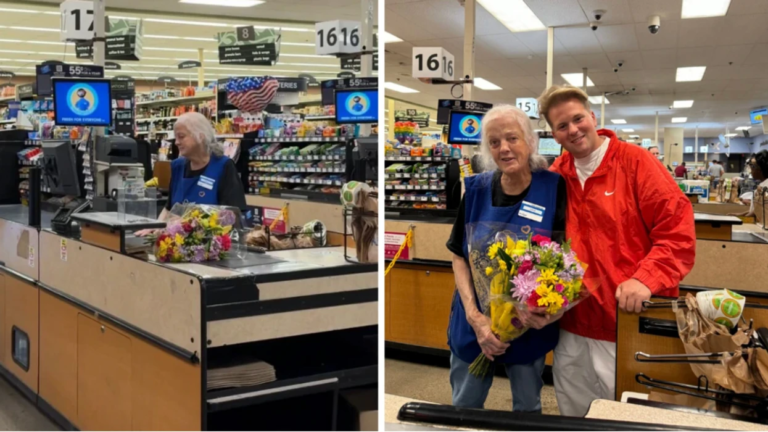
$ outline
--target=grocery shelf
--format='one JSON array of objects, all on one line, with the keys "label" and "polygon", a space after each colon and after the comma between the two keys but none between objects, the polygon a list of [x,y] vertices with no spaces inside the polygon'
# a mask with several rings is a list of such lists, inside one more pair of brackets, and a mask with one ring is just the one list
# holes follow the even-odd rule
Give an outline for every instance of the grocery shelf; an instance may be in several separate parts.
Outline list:
[{"label": "grocery shelf", "polygon": [[385,185],[385,190],[431,190],[444,191],[446,187],[444,183],[439,185]]},{"label": "grocery shelf", "polygon": [[254,139],[254,143],[345,143],[347,138],[339,137],[273,137],[271,138],[258,138]]},{"label": "grocery shelf", "polygon": [[168,130],[164,131],[141,131],[136,133],[137,137],[139,135],[155,133],[153,134],[166,134],[171,133],[174,131],[172,130]]},{"label": "grocery shelf", "polygon": [[242,134],[218,134],[214,136],[218,139],[219,138],[225,139],[230,138],[244,138],[244,135]]},{"label": "grocery shelf", "polygon": [[160,100],[150,101],[146,101],[138,102],[134,105],[139,106],[152,106],[173,105],[177,105],[186,103],[199,102],[214,99],[216,96],[215,92],[210,94],[192,96],[188,97],[170,98]]},{"label": "grocery shelf", "polygon": [[251,179],[255,180],[277,182],[281,183],[302,184],[330,185],[337,186],[342,186],[343,182],[339,180],[331,180],[313,179],[309,180],[299,179],[294,179],[282,177],[280,178],[276,178],[269,176],[251,175]]},{"label": "grocery shelf", "polygon": [[385,161],[390,162],[447,162],[453,159],[449,156],[388,156],[390,157],[385,157]]},{"label": "grocery shelf", "polygon": [[251,156],[250,159],[252,161],[319,161],[332,160],[339,161],[344,160],[344,155],[309,155],[303,156],[289,155],[286,156]]},{"label": "grocery shelf", "polygon": [[446,201],[445,197],[434,196],[424,195],[386,195],[385,198],[388,201],[410,201],[433,202],[442,202]]},{"label": "grocery shelf", "polygon": [[164,121],[175,120],[179,118],[178,116],[173,116],[171,117],[150,117],[136,118],[135,121],[138,122],[147,122],[160,121]]},{"label": "grocery shelf", "polygon": [[334,120],[337,118],[333,115],[324,115],[320,116],[320,115],[315,116],[311,116],[307,115],[309,116],[305,116],[304,120],[309,121],[317,121],[330,120]]},{"label": "grocery shelf", "polygon": [[278,172],[297,173],[305,172],[312,173],[337,173],[342,174],[346,171],[342,169],[317,168],[314,167],[310,168],[292,168],[288,169],[282,168],[269,168],[253,167],[249,167],[249,172],[263,172],[280,173]]},{"label": "grocery shelf", "polygon": [[385,179],[394,179],[421,178],[425,179],[432,178],[432,179],[439,178],[444,178],[445,174],[443,171],[439,173],[414,173],[416,174],[408,173],[389,173],[385,174]]}]

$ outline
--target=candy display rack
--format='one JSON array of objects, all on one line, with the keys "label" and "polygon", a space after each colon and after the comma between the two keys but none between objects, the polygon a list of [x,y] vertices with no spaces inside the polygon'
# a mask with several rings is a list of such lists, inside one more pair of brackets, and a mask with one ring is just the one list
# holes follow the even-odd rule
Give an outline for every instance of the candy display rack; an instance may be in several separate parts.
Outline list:
[{"label": "candy display rack", "polygon": [[385,157],[385,211],[403,214],[424,214],[438,216],[455,216],[460,200],[461,187],[460,180],[459,160],[447,155],[423,156],[390,155]]}]

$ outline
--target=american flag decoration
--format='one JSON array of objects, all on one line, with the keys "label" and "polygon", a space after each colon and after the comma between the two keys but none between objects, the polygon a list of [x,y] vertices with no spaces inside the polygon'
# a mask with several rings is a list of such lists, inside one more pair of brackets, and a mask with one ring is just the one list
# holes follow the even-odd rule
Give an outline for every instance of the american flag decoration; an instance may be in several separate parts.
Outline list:
[{"label": "american flag decoration", "polygon": [[240,110],[249,113],[258,113],[262,112],[274,97],[279,87],[279,83],[276,78],[268,76],[256,77],[234,78],[227,83],[227,95],[229,102]]}]

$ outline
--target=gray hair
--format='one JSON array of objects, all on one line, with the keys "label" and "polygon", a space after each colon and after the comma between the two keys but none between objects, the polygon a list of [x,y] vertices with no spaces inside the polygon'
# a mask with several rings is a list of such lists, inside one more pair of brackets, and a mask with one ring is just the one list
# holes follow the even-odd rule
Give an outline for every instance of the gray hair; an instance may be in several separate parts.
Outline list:
[{"label": "gray hair", "polygon": [[490,150],[490,146],[487,131],[487,127],[490,122],[500,117],[507,116],[511,117],[520,127],[523,132],[524,138],[529,147],[530,153],[528,162],[531,171],[538,171],[547,169],[548,164],[545,158],[538,154],[538,135],[534,133],[528,117],[523,111],[516,107],[508,104],[504,104],[495,106],[484,115],[481,126],[481,141],[479,154],[481,166],[486,171],[494,170],[498,169]]},{"label": "gray hair", "polygon": [[190,112],[181,115],[177,120],[174,127],[179,126],[183,126],[188,129],[189,133],[196,139],[198,143],[202,144],[207,151],[221,157],[224,153],[223,146],[216,139],[214,130],[209,119],[197,112]]}]

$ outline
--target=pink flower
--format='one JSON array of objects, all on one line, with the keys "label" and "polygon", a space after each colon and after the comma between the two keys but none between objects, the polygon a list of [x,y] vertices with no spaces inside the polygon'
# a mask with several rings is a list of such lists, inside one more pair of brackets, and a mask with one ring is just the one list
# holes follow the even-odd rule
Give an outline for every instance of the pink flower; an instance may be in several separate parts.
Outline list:
[{"label": "pink flower", "polygon": [[533,263],[531,260],[527,260],[522,263],[518,269],[518,273],[519,275],[523,275],[533,269]]},{"label": "pink flower", "polygon": [[542,235],[538,235],[533,236],[531,240],[535,243],[541,246],[545,246],[550,243],[552,242],[550,238]]},{"label": "pink flower", "polygon": [[534,293],[538,283],[536,281],[540,274],[539,270],[532,270],[523,274],[519,274],[512,279],[513,288],[512,289],[512,296],[521,301],[525,301]]},{"label": "pink flower", "polygon": [[564,304],[563,302],[562,308],[567,308],[569,306],[569,302],[567,298],[568,297],[563,296]]},{"label": "pink flower", "polygon": [[560,293],[562,293],[564,289],[564,286],[562,284],[558,284],[555,286],[555,290]]}]

